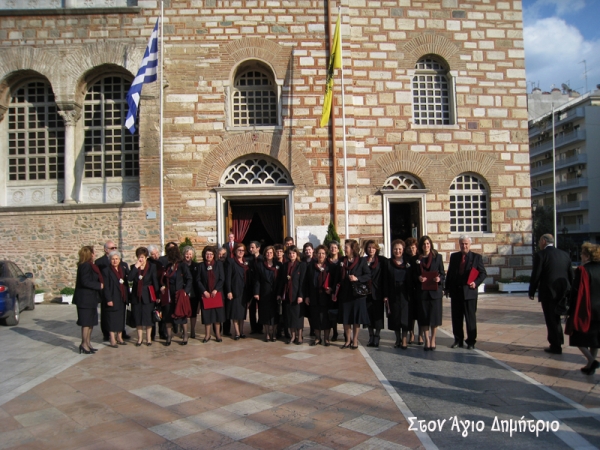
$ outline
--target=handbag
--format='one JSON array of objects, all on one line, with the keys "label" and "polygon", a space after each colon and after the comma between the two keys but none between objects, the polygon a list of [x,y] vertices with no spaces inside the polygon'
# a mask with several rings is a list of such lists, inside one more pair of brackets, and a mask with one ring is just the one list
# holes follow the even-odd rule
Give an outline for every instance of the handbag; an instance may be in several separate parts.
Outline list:
[{"label": "handbag", "polygon": [[162,312],[160,309],[160,307],[156,306],[152,313],[152,318],[154,323],[157,323],[162,321]]},{"label": "handbag", "polygon": [[351,282],[352,295],[356,298],[363,297],[364,297],[371,294],[371,290],[370,286],[366,283],[362,283],[357,281],[355,282]]}]

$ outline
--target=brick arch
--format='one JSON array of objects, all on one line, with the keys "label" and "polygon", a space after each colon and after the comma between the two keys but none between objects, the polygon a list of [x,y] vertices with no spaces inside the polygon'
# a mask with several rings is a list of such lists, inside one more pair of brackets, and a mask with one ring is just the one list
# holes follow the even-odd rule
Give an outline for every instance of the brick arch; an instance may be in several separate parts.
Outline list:
[{"label": "brick arch", "polygon": [[204,160],[196,178],[196,186],[211,188],[218,187],[222,174],[232,162],[241,157],[253,154],[260,154],[267,155],[278,161],[291,175],[292,181],[295,186],[311,187],[315,185],[311,167],[299,147],[290,147],[287,139],[282,139],[281,133],[270,134],[264,133],[243,133],[227,139],[212,148]]},{"label": "brick arch", "polygon": [[405,57],[401,62],[403,68],[408,69],[414,69],[415,65],[420,58],[430,54],[437,55],[445,60],[448,64],[450,70],[459,70],[467,68],[465,62],[460,59],[460,49],[450,40],[439,34],[427,33],[423,33],[406,43],[403,48],[404,49]]},{"label": "brick arch", "polygon": [[[103,74],[112,71],[120,75],[125,75],[133,78],[143,57],[145,47],[137,48],[122,42],[114,42],[109,41],[86,45],[69,54],[63,63],[65,75],[70,81],[70,88],[66,95],[68,101],[82,103],[91,81]],[[156,89],[156,83],[152,83],[152,88]]]},{"label": "brick arch", "polygon": [[375,171],[376,174],[373,181],[374,185],[380,189],[388,178],[395,174],[401,172],[407,173],[420,179],[425,189],[427,187],[424,182],[424,176],[433,161],[427,156],[421,153],[415,152],[408,150],[398,150],[396,151],[387,153],[379,157],[376,161],[379,170]]},{"label": "brick arch", "polygon": [[7,108],[10,97],[10,91],[12,86],[28,79],[44,79],[49,82],[56,98],[61,89],[62,82],[59,70],[61,63],[60,59],[56,55],[38,48],[24,47],[12,48],[0,51],[0,109]]},{"label": "brick arch", "polygon": [[232,78],[237,66],[244,61],[255,59],[260,60],[268,64],[273,69],[276,79],[285,79],[288,68],[291,54],[291,49],[284,47],[270,40],[258,37],[245,38],[234,41],[226,45],[224,49],[231,59],[231,74],[230,78]]},{"label": "brick arch", "polygon": [[491,192],[501,192],[500,188],[498,184],[497,177],[491,177],[489,180],[487,176],[492,170],[499,172],[504,172],[504,168],[500,161],[494,156],[482,152],[470,151],[462,151],[446,157],[440,161],[445,169],[444,176],[448,190],[453,180],[459,175],[465,173],[472,173],[483,178],[488,185]]}]

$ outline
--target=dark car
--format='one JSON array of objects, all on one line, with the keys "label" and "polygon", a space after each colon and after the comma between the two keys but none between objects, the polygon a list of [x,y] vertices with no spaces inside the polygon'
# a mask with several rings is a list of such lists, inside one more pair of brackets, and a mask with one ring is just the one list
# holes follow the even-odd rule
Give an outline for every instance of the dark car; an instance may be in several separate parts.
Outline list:
[{"label": "dark car", "polygon": [[35,298],[35,286],[32,273],[23,273],[19,267],[13,262],[5,260],[0,260],[0,323],[9,326],[17,325],[19,321],[20,312],[25,309],[33,310],[35,307],[34,296]]}]

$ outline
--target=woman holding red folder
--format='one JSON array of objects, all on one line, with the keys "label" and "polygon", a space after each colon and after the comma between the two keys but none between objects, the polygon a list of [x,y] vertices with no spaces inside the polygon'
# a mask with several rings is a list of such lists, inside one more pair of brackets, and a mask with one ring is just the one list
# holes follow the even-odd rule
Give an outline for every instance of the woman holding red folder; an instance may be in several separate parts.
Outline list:
[{"label": "woman holding red folder", "polygon": [[283,262],[275,260],[275,247],[269,246],[264,249],[263,260],[256,260],[254,287],[254,296],[258,302],[258,308],[259,322],[264,328],[265,338],[265,342],[276,342],[275,328],[279,321],[279,304],[277,298],[277,283],[283,266]]},{"label": "woman holding red folder", "polygon": [[433,242],[429,236],[422,236],[419,241],[418,248],[419,252],[413,267],[413,278],[415,289],[415,294],[417,301],[417,313],[419,326],[424,336],[425,342],[424,351],[436,350],[436,337],[437,327],[442,324],[442,307],[443,291],[442,287],[445,279],[445,272],[442,258],[434,248]]},{"label": "woman holding red folder", "polygon": [[128,277],[128,281],[133,282],[131,297],[132,312],[136,326],[138,339],[136,346],[141,346],[143,341],[143,332],[144,326],[146,331],[146,345],[151,346],[151,332],[154,324],[152,316],[159,289],[156,266],[148,261],[149,253],[145,247],[140,247],[136,249],[136,255],[137,259],[136,263],[131,265]]},{"label": "woman holding red folder", "polygon": [[202,341],[205,343],[211,340],[211,330],[214,323],[215,337],[216,342],[222,342],[221,333],[221,323],[225,321],[225,312],[223,300],[223,288],[225,280],[225,275],[222,261],[216,259],[217,249],[212,246],[208,246],[203,249],[202,254],[203,263],[198,264],[197,291],[201,297],[200,306],[201,310],[202,322],[205,327],[205,337]]},{"label": "woman holding red folder", "polygon": [[330,300],[334,280],[331,279],[329,271],[330,265],[327,261],[327,251],[325,246],[319,245],[315,251],[316,259],[308,263],[306,276],[305,301],[308,307],[309,319],[315,333],[315,341],[310,345],[314,346],[322,343],[321,336],[321,329],[324,333],[324,346],[330,346],[329,335],[331,325],[329,321],[328,312],[330,305]]}]

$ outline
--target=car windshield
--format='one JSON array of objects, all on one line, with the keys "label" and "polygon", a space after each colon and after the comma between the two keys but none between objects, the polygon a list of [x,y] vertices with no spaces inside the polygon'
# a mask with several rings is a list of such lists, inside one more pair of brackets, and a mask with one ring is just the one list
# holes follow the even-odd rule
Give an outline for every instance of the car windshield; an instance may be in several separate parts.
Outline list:
[{"label": "car windshield", "polygon": [[25,275],[20,269],[17,265],[11,262],[9,267],[10,267],[12,273],[14,278],[23,278],[26,276]]}]

